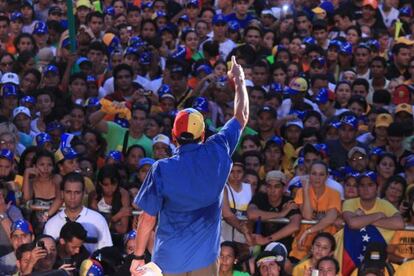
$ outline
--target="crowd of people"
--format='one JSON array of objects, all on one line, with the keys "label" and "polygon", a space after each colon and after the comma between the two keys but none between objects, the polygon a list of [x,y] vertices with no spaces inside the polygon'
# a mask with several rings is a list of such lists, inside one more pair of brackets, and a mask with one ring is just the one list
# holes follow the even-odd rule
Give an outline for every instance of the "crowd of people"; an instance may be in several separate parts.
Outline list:
[{"label": "crowd of people", "polygon": [[[243,68],[250,105],[250,116],[232,158],[233,165],[223,190],[221,240],[218,267],[220,276],[235,275],[409,275],[414,269],[414,6],[411,0],[216,0],[73,0],[74,23],[65,0],[2,0],[0,7],[0,275],[128,275],[134,256],[140,208],[135,199],[149,171],[158,160],[174,156],[180,147],[172,133],[175,116],[183,108],[193,108],[203,115],[205,124],[203,141],[213,137],[234,115],[235,81],[228,75],[232,55]],[[154,246],[155,226],[145,251],[145,261],[150,262]],[[180,171],[170,177],[179,179]]]}]

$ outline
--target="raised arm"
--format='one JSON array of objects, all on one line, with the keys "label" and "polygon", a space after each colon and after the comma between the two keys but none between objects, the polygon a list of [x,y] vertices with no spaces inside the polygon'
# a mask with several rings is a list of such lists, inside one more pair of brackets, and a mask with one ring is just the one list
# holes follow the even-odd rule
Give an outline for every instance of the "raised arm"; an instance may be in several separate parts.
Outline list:
[{"label": "raised arm", "polygon": [[242,66],[237,63],[235,56],[232,56],[232,63],[230,71],[228,73],[229,77],[234,81],[235,85],[234,115],[244,129],[248,121],[249,117],[249,102],[247,90],[245,83],[245,77],[244,72]]}]

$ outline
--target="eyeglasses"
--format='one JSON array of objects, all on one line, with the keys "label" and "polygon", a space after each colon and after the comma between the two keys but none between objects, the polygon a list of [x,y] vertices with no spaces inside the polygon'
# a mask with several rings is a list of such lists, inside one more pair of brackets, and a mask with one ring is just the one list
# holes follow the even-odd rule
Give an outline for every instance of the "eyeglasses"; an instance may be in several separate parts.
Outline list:
[{"label": "eyeglasses", "polygon": [[365,156],[357,156],[359,157],[355,157],[351,158],[352,161],[356,161],[361,160],[365,158]]}]

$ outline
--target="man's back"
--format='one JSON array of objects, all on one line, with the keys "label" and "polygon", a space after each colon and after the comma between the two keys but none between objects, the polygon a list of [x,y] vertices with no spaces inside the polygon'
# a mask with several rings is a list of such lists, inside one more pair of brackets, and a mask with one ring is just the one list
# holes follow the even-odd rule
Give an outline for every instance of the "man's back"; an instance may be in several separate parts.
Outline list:
[{"label": "man's back", "polygon": [[[168,159],[164,159],[155,163],[147,177],[135,202],[150,215],[159,215],[158,225],[153,260],[164,271],[170,273],[179,273],[196,269],[207,266],[216,260],[219,246],[222,193],[223,188],[231,168],[232,161],[230,157],[237,144],[241,128],[237,120],[233,119],[217,134],[212,136],[203,144],[190,144],[182,146],[178,149],[178,154]],[[172,256],[181,256],[176,259]]]}]

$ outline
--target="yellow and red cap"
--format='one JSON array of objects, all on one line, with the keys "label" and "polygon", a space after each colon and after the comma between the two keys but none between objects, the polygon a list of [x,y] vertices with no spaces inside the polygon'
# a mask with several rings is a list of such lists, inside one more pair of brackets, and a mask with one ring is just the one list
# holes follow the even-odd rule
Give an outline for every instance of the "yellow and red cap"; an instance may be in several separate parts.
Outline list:
[{"label": "yellow and red cap", "polygon": [[204,118],[202,114],[198,111],[193,108],[189,108],[179,111],[175,119],[173,128],[172,132],[174,139],[195,140],[200,138],[204,139],[204,131],[205,127]]}]

